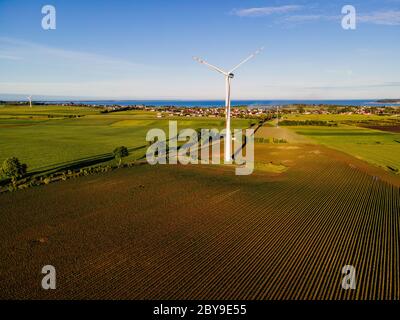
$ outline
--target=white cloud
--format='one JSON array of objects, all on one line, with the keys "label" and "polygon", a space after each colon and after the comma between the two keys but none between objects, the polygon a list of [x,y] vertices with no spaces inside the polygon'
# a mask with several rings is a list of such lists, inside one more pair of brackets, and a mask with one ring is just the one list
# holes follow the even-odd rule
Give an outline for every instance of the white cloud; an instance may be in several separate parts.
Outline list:
[{"label": "white cloud", "polygon": [[[400,26],[400,11],[390,10],[386,11],[381,11],[362,14],[361,13],[357,14],[357,22],[364,23],[370,23],[379,25],[396,26]],[[283,21],[290,23],[299,23],[319,21],[339,21],[343,16],[335,15],[327,15],[311,14],[309,15],[291,15],[284,17]]]},{"label": "white cloud", "polygon": [[0,45],[7,48],[8,52],[13,52],[13,54],[2,55],[0,54],[0,58],[16,60],[21,60],[23,55],[26,55],[26,61],[35,54],[45,57],[50,57],[68,60],[71,62],[81,62],[89,64],[94,64],[113,65],[123,67],[138,67],[143,65],[138,64],[127,61],[124,60],[92,53],[80,51],[68,50],[43,45],[22,40],[4,37],[0,37]]},{"label": "white cloud", "polygon": [[288,22],[304,22],[315,21],[319,20],[323,18],[321,15],[293,15],[285,18],[284,20]]},{"label": "white cloud", "polygon": [[2,54],[0,52],[0,59],[11,60],[20,60],[23,58],[16,56],[12,55]]},{"label": "white cloud", "polygon": [[265,16],[267,15],[276,14],[282,14],[298,10],[302,8],[302,6],[296,5],[284,5],[286,6],[266,7],[257,7],[253,8],[237,9],[232,10],[232,14],[243,17]]},{"label": "white cloud", "polygon": [[350,90],[355,89],[363,89],[368,90],[372,88],[379,88],[396,87],[400,87],[400,82],[399,82],[393,81],[395,82],[391,82],[369,83],[364,83],[356,84],[352,83],[347,85],[325,85],[307,86],[303,88],[306,89],[317,90],[336,89],[346,89]]},{"label": "white cloud", "polygon": [[[285,5],[287,6],[273,7],[266,7],[242,9],[238,10],[233,10],[232,13],[238,16],[247,17],[265,16],[277,13],[284,15],[276,20],[280,23],[294,24],[323,21],[340,21],[344,15],[333,15],[317,13],[301,14],[290,14],[290,12],[303,8],[302,6],[292,5]],[[357,13],[357,22],[374,24],[378,25],[395,26],[400,26],[400,10],[387,10],[385,11],[378,11],[367,13]]]},{"label": "white cloud", "polygon": [[358,15],[358,21],[366,23],[371,23],[381,25],[396,26],[400,25],[400,11],[390,10],[388,11],[383,11],[375,12],[367,14],[362,14]]}]

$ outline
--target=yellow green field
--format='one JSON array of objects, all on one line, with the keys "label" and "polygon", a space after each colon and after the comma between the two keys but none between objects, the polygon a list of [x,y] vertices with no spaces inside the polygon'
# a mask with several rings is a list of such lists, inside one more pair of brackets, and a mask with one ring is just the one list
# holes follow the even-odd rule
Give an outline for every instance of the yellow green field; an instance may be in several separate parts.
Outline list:
[{"label": "yellow green field", "polygon": [[296,132],[309,138],[316,142],[346,153],[389,171],[395,173],[399,173],[400,169],[400,134],[346,125],[341,125],[337,127],[319,127],[311,126],[305,127],[299,126],[291,128]]},{"label": "yellow green field", "polygon": [[[131,156],[126,160],[134,160],[143,157],[147,143],[145,139],[147,131],[153,128],[163,129],[168,135],[168,124],[169,118],[158,119],[155,112],[141,111],[130,111],[118,113],[101,114],[99,109],[82,107],[42,106],[34,106],[33,108],[25,107],[0,107],[0,162],[9,157],[15,156],[28,165],[29,172],[49,170],[78,162],[100,159],[111,156],[111,152],[117,147],[123,145],[131,149]],[[221,129],[224,125],[223,119],[212,118],[208,119],[188,118],[178,119],[178,130],[185,128],[214,128]],[[238,120],[232,121],[232,126],[238,128],[245,128],[250,126],[255,120]]]}]

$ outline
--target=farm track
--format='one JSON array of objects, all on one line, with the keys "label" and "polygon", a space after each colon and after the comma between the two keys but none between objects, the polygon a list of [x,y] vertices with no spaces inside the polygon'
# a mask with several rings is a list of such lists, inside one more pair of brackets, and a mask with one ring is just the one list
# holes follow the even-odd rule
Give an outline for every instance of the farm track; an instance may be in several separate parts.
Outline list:
[{"label": "farm track", "polygon": [[[294,167],[277,180],[264,175],[245,178],[235,177],[231,174],[188,167],[143,167],[120,170],[109,175],[84,178],[25,192],[35,192],[40,196],[44,191],[65,193],[52,204],[63,208],[78,188],[85,214],[77,214],[65,209],[65,217],[54,216],[48,244],[32,248],[17,244],[32,234],[40,234],[40,230],[47,230],[48,220],[29,227],[16,227],[11,234],[1,234],[3,255],[0,265],[0,297],[22,298],[143,299],[319,299],[400,299],[400,235],[400,192],[399,188],[328,156],[291,150],[305,155],[301,167]],[[52,293],[44,292],[24,283],[32,281],[30,273],[37,269],[37,263],[53,259],[60,271],[59,289]],[[348,264],[356,267],[357,289],[345,291],[341,287],[343,266]],[[23,193],[15,193],[13,202],[0,199],[3,208],[22,212],[25,205],[17,201]],[[20,265],[13,281],[6,279],[16,272],[11,266],[18,260]],[[0,220],[5,225],[12,225],[15,215]],[[54,208],[45,208],[50,218]],[[33,203],[36,196],[26,200]],[[103,198],[95,199],[102,194],[107,194]]]}]

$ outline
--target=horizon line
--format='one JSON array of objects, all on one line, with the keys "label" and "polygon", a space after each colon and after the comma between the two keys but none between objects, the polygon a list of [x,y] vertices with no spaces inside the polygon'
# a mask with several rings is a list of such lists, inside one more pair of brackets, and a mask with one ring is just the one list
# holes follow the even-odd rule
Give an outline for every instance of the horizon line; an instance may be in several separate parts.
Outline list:
[{"label": "horizon line", "polygon": [[[45,98],[47,99],[38,99],[36,100],[32,99],[33,101],[42,102],[47,102],[45,101],[54,102],[60,101],[58,102],[91,101],[217,101],[215,102],[226,101],[223,99],[199,99],[187,98],[189,99],[179,98],[174,99],[172,98],[125,98],[85,98],[59,98],[51,99]],[[318,98],[294,98],[296,99],[288,98],[259,98],[234,99],[231,101],[343,101],[382,100],[400,100],[400,98],[388,98],[384,97],[382,98]],[[11,102],[17,102],[24,101],[27,99],[18,99],[2,98],[0,95],[0,101]]]}]

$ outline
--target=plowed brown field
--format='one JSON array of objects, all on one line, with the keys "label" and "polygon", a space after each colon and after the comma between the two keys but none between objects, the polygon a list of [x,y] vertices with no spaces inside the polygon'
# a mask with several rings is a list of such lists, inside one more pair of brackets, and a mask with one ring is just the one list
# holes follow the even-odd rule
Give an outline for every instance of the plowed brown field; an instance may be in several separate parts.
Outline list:
[{"label": "plowed brown field", "polygon": [[[250,176],[235,176],[232,168],[217,166],[140,166],[49,185],[0,196],[0,298],[165,299],[400,299],[400,191],[398,185],[374,174],[356,160],[345,155],[316,145],[280,146],[264,144],[256,147],[256,159],[285,163],[289,169],[281,174],[257,172]],[[41,267],[48,264],[55,265],[57,272],[57,290],[41,290]],[[342,290],[343,265],[353,265],[356,269],[356,290]]]}]

